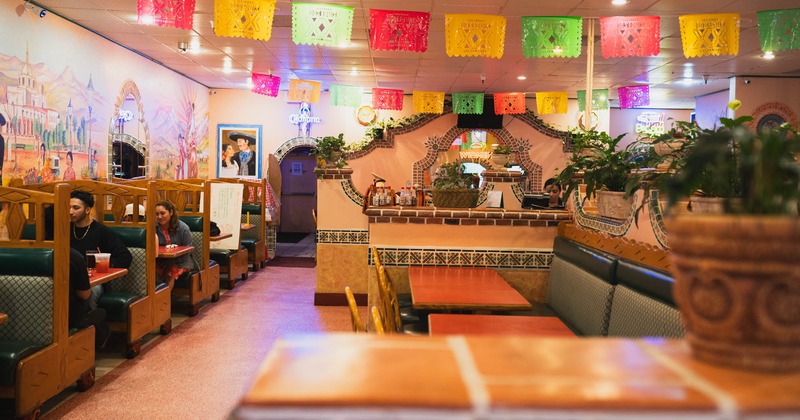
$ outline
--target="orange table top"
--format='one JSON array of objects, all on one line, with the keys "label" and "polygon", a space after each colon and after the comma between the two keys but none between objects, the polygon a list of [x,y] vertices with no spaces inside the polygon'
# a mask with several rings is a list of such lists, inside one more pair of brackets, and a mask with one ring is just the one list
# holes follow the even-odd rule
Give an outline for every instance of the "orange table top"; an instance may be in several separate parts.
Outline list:
[{"label": "orange table top", "polygon": [[0,325],[4,324],[8,319],[8,315],[4,313],[0,313]]},{"label": "orange table top", "polygon": [[531,309],[532,305],[503,279],[496,271],[488,268],[411,266],[408,272],[414,309],[443,310],[502,310]]},{"label": "orange table top", "polygon": [[185,255],[194,251],[194,246],[180,246],[173,248],[166,248],[166,246],[159,246],[157,252],[157,258],[176,258],[180,256]]},{"label": "orange table top", "polygon": [[98,273],[95,269],[92,273],[90,277],[90,286],[92,287],[103,284],[118,278],[122,277],[128,273],[128,269],[120,268],[109,268],[109,271],[104,273]]},{"label": "orange table top", "polygon": [[253,384],[241,401],[233,418],[303,418],[347,416],[357,412],[366,418],[435,417],[491,418],[496,417],[529,418],[612,418],[625,412],[627,418],[677,418],[684,416],[711,418],[741,418],[751,416],[795,418],[800,412],[800,372],[785,374],[768,374],[723,368],[693,360],[685,340],[632,340],[608,338],[581,338],[514,336],[455,336],[441,337],[358,334],[327,334],[277,340],[261,367]]},{"label": "orange table top", "polygon": [[210,236],[210,240],[213,241],[217,241],[225,239],[232,237],[232,233],[221,233],[221,234],[213,236]]},{"label": "orange table top", "polygon": [[240,225],[240,229],[243,230],[249,230],[254,228],[257,226],[254,224],[244,224],[244,223]]},{"label": "orange table top", "polygon": [[557,317],[468,314],[429,314],[429,335],[524,335],[547,336],[576,337],[574,333]]}]

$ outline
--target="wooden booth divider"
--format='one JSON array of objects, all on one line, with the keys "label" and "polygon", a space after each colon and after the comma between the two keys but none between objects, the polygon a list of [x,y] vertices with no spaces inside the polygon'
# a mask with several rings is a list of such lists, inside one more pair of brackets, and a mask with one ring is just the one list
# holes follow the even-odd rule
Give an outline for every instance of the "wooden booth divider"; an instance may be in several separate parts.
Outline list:
[{"label": "wooden booth divider", "polygon": [[224,178],[216,181],[222,182],[237,183],[243,184],[244,188],[242,202],[242,213],[241,220],[242,224],[247,226],[254,225],[249,229],[243,229],[241,233],[241,243],[248,249],[248,261],[253,271],[257,271],[263,266],[266,261],[266,230],[267,228],[265,216],[267,212],[266,201],[266,196],[267,180],[263,178],[259,180],[235,179],[231,179]]},{"label": "wooden booth divider", "polygon": [[[239,245],[236,249],[219,249],[215,248],[210,250],[210,258],[220,266],[220,272],[226,274],[226,287],[231,290],[235,285],[237,279],[245,280],[249,277],[248,262],[248,251],[242,246],[241,235]],[[222,182],[222,180],[209,180],[198,178],[192,178],[179,181],[179,182],[197,185],[209,186],[206,196],[210,196],[210,184],[217,182]],[[208,208],[212,205],[209,197]],[[222,232],[226,234],[231,232]]]},{"label": "wooden booth divider", "polygon": [[[155,224],[147,222],[141,218],[137,220],[125,220],[125,206],[129,204],[145,206],[145,215],[154,213],[153,207],[158,200],[155,189],[151,191],[127,185],[88,180],[66,181],[74,189],[79,189],[93,194],[95,199],[94,218],[112,229],[128,248],[134,258],[127,275],[106,284],[107,290],[99,299],[98,306],[104,308],[108,315],[107,320],[112,331],[125,332],[127,336],[126,358],[134,358],[140,353],[142,338],[148,333],[158,328],[163,336],[171,331],[171,291],[169,285],[164,283],[156,285],[155,261],[157,253],[155,238]],[[52,191],[57,183],[28,184],[24,188],[48,192]]]},{"label": "wooden booth divider", "polygon": [[[69,273],[70,257],[68,213],[70,186],[62,184],[53,186],[50,193],[0,186],[0,216],[5,222],[5,231],[0,233],[0,313],[7,314],[7,321],[0,326],[0,398],[14,399],[14,416],[37,418],[41,404],[77,381],[79,390],[83,391],[94,385],[95,331],[94,326],[69,332]],[[53,240],[45,239],[44,206],[54,206]],[[26,226],[31,226],[35,232],[30,239],[23,239]]]},{"label": "wooden booth divider", "polygon": [[157,180],[144,179],[119,182],[125,185],[144,187],[150,190],[154,188],[158,201],[169,200],[176,206],[180,219],[189,226],[192,235],[193,257],[198,265],[197,269],[186,281],[180,277],[174,284],[172,293],[173,301],[177,298],[187,298],[190,306],[188,314],[192,317],[198,313],[201,301],[209,298],[213,302],[218,301],[220,296],[220,285],[219,280],[220,266],[210,258],[210,182],[199,184],[193,184],[169,180]]}]

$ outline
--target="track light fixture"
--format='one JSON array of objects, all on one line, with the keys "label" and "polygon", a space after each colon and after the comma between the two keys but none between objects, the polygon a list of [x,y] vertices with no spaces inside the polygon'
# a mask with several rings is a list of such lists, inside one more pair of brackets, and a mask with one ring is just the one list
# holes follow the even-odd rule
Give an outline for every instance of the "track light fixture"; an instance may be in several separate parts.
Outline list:
[{"label": "track light fixture", "polygon": [[26,1],[24,5],[24,9],[27,11],[32,11],[36,14],[41,18],[45,17],[47,13],[47,10],[43,9],[43,8],[36,5],[30,3],[30,1]]}]

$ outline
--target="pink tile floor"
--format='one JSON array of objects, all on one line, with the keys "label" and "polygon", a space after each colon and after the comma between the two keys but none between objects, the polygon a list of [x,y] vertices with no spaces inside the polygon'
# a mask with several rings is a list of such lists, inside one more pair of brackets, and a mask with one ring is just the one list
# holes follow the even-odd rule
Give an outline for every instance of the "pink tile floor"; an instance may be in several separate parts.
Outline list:
[{"label": "pink tile floor", "polygon": [[[198,315],[181,323],[167,336],[154,338],[137,358],[125,361],[98,379],[94,387],[85,393],[77,393],[73,386],[54,399],[63,401],[54,407],[46,408],[44,419],[226,419],[250,385],[263,359],[275,340],[285,335],[341,331],[351,331],[348,307],[317,307],[313,305],[315,282],[315,268],[266,267],[256,273],[251,273],[249,279],[223,294],[219,302],[206,304]],[[367,308],[359,308],[363,316]]]}]

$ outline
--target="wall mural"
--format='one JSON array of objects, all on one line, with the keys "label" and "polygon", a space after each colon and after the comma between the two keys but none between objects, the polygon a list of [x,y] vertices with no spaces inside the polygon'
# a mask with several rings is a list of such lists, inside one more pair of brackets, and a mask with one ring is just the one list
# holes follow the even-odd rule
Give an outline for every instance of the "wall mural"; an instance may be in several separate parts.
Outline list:
[{"label": "wall mural", "polygon": [[0,7],[0,36],[4,41],[0,47],[0,181],[6,186],[11,178],[21,178],[25,184],[62,180],[81,179],[109,180],[113,176],[133,177],[140,176],[168,179],[208,177],[209,138],[208,131],[208,89],[55,16],[40,19],[29,14],[16,15],[13,7]]}]

